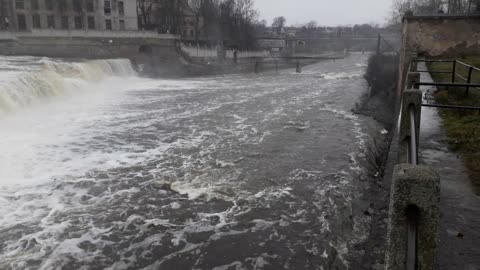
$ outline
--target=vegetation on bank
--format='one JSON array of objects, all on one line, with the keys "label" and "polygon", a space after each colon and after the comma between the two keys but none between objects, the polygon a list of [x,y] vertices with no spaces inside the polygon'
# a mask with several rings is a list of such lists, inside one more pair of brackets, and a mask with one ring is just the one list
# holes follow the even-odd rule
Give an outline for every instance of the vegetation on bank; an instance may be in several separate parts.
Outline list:
[{"label": "vegetation on bank", "polygon": [[388,158],[388,154],[392,138],[391,133],[395,123],[396,105],[397,101],[396,97],[396,85],[398,74],[399,58],[395,55],[372,55],[369,59],[367,68],[364,77],[368,83],[369,87],[369,92],[356,107],[354,112],[370,116],[379,121],[388,132],[388,134],[377,135],[368,143],[360,163],[367,175],[371,178],[379,180],[383,179],[384,174]]},{"label": "vegetation on bank", "polygon": [[[462,153],[465,162],[468,169],[471,180],[477,194],[480,194],[480,111],[455,110],[441,109],[440,114],[443,120],[443,124],[446,130],[449,144],[453,150]],[[434,101],[438,104],[444,104],[480,107],[480,88],[470,88],[468,95],[464,87],[448,88],[444,88],[437,91],[434,95]],[[452,63],[429,63],[429,71],[452,71]],[[432,74],[433,79],[437,82],[451,82],[452,78],[451,74]],[[469,56],[461,61],[480,68],[480,56]],[[464,78],[468,77],[468,69],[458,64],[455,71]],[[475,70],[472,74],[472,83],[480,84],[480,72]],[[464,82],[457,78],[455,82]]]}]

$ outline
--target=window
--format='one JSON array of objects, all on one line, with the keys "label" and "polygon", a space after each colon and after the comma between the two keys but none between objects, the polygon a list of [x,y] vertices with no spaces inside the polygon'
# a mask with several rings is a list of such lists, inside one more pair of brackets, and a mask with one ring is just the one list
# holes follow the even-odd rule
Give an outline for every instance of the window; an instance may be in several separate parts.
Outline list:
[{"label": "window", "polygon": [[78,13],[82,12],[82,0],[73,0],[73,7],[74,11]]},{"label": "window", "polygon": [[111,2],[109,1],[104,1],[104,14],[107,15],[111,15]]},{"label": "window", "polygon": [[118,8],[119,16],[123,16],[125,15],[124,6],[124,2],[120,2],[122,1],[118,2]]},{"label": "window", "polygon": [[53,15],[48,15],[47,18],[47,27],[51,29],[54,29],[55,27],[55,19]]},{"label": "window", "polygon": [[83,29],[83,20],[82,16],[75,16],[74,21],[75,25],[75,29]]},{"label": "window", "polygon": [[26,18],[24,14],[17,14],[17,21],[19,30],[26,30]]},{"label": "window", "polygon": [[112,21],[109,19],[108,18],[105,22],[105,26],[106,30],[112,30]]},{"label": "window", "polygon": [[87,12],[94,12],[94,4],[93,0],[87,0]]},{"label": "window", "polygon": [[49,10],[54,10],[54,5],[53,0],[46,0],[46,9]]},{"label": "window", "polygon": [[32,27],[35,28],[41,28],[41,22],[40,15],[38,14],[34,14],[32,17]]},{"label": "window", "polygon": [[[16,3],[16,7],[17,11],[19,9],[23,9],[25,8],[24,1],[25,0],[16,0],[15,3]],[[26,18],[24,17],[23,17],[24,19]]]},{"label": "window", "polygon": [[88,19],[88,29],[95,29],[95,18],[93,16],[89,16]]},{"label": "window", "polygon": [[62,16],[61,19],[61,25],[62,29],[66,29],[65,30],[69,29],[69,20],[68,16]]},{"label": "window", "polygon": [[123,20],[119,20],[119,24],[120,30],[126,30],[125,21]]},{"label": "window", "polygon": [[38,0],[31,0],[31,9],[34,10],[38,10],[39,8],[39,4]]}]

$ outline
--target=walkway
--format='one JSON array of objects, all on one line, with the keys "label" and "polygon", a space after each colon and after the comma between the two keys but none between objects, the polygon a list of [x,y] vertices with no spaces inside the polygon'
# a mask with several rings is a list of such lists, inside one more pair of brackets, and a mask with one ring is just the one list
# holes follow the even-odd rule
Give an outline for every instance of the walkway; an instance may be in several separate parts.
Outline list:
[{"label": "walkway", "polygon": [[[422,108],[420,147],[421,162],[435,169],[441,175],[441,212],[439,234],[439,241],[437,251],[437,265],[434,269],[443,270],[480,270],[480,197],[475,194],[468,177],[467,170],[459,154],[449,151],[445,132],[441,126],[441,119],[436,108]],[[432,82],[430,74],[422,73],[421,82]],[[421,90],[428,96],[428,92],[432,92],[435,88],[422,86]],[[419,63],[419,70],[426,70],[425,63]]]}]

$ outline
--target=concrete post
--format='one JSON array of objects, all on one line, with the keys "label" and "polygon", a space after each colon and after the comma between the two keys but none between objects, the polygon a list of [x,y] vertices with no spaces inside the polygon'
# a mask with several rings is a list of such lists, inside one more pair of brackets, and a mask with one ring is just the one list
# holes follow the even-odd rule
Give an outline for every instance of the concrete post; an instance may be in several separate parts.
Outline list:
[{"label": "concrete post", "polygon": [[296,73],[301,73],[302,72],[302,68],[300,63],[301,62],[297,61],[296,66]]},{"label": "concrete post", "polygon": [[416,166],[408,164],[400,164],[395,167],[392,181],[387,238],[386,270],[407,270],[408,218],[406,211],[412,206],[418,209],[418,213],[416,222],[416,259],[417,269],[428,270],[434,270],[434,263],[437,231],[439,220],[440,186],[440,177],[430,168],[423,166]]},{"label": "concrete post", "polygon": [[415,112],[415,127],[416,131],[415,133],[417,150],[418,154],[418,150],[420,131],[421,112],[422,94],[420,90],[413,89],[409,89],[404,91],[402,102],[402,108],[400,117],[399,140],[400,145],[399,150],[399,158],[398,156],[399,163],[408,163],[409,159],[408,155],[410,146],[409,142],[411,135],[410,110],[412,106]]},{"label": "concrete post", "polygon": [[411,62],[410,67],[410,72],[417,72],[418,70],[418,62],[413,60],[415,60],[414,58]]},{"label": "concrete post", "polygon": [[409,72],[407,75],[407,84],[406,89],[419,89],[419,86],[414,84],[420,82],[420,73],[416,72]]}]

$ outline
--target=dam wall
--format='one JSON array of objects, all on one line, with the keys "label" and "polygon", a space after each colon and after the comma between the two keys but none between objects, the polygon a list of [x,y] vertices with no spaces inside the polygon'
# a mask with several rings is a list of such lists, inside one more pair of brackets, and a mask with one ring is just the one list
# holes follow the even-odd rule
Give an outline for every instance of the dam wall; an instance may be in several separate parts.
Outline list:
[{"label": "dam wall", "polygon": [[85,59],[106,59],[125,58],[130,59],[135,66],[140,71],[146,75],[158,76],[167,75],[180,75],[183,69],[178,57],[176,45],[179,38],[178,36],[166,34],[159,34],[152,32],[128,31],[85,31],[38,30],[30,32],[0,32],[0,54],[5,55],[26,55],[43,57]]}]

